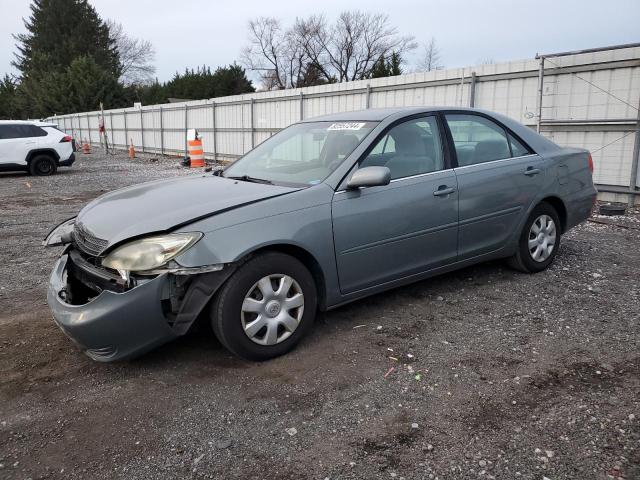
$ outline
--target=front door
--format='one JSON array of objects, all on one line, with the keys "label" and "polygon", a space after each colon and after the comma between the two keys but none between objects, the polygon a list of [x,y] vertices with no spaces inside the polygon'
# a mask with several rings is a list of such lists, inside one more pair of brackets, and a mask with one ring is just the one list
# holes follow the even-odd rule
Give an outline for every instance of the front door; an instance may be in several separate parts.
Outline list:
[{"label": "front door", "polygon": [[372,150],[360,161],[358,166],[385,165],[391,170],[391,180],[389,185],[339,191],[334,196],[332,209],[335,251],[341,290],[346,294],[429,270],[455,261],[457,253],[458,192],[455,173],[445,166],[441,137],[436,116],[426,116],[405,121],[393,127],[380,138]]}]

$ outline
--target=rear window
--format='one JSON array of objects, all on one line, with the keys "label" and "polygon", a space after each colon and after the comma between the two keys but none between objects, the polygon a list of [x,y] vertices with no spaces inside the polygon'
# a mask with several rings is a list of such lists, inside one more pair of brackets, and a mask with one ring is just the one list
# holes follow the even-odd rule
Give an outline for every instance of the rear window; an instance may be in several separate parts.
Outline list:
[{"label": "rear window", "polygon": [[0,139],[5,139],[26,138],[46,136],[48,133],[38,126],[27,124],[6,124],[4,125],[0,125]]},{"label": "rear window", "polygon": [[47,131],[56,131],[63,134],[63,135],[67,135],[67,133],[57,127],[53,126],[49,126],[45,127],[42,128]]}]

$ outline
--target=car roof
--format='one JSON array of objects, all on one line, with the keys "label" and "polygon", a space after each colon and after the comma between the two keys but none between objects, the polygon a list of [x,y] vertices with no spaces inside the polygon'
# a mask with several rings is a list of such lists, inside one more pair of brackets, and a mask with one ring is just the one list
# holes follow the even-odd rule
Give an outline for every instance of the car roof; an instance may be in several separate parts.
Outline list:
[{"label": "car roof", "polygon": [[381,121],[391,116],[408,116],[414,114],[424,113],[447,110],[466,111],[474,111],[492,114],[492,112],[487,112],[483,110],[465,107],[445,106],[417,106],[413,107],[400,107],[376,108],[346,112],[335,113],[307,119],[302,122],[327,121]]},{"label": "car roof", "polygon": [[12,125],[19,124],[34,125],[42,127],[56,127],[56,124],[49,122],[45,122],[37,120],[0,120],[0,125],[8,125],[6,124]]}]

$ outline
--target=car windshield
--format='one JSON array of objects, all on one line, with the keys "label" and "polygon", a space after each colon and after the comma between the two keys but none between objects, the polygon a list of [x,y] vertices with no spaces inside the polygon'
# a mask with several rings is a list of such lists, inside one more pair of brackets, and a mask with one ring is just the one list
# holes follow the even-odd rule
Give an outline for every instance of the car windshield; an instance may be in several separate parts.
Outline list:
[{"label": "car windshield", "polygon": [[376,125],[376,122],[317,122],[301,123],[290,126],[267,140],[238,160],[224,171],[224,177],[241,179],[248,181],[261,181],[268,183],[299,185],[313,185],[321,182],[328,177],[359,144]]}]

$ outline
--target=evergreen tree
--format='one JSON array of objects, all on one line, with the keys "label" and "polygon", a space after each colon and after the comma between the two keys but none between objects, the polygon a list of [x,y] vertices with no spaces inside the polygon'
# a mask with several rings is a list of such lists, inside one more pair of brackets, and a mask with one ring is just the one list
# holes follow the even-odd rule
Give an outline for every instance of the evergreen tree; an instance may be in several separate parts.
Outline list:
[{"label": "evergreen tree", "polygon": [[53,71],[49,75],[36,78],[31,78],[21,84],[21,88],[29,102],[25,107],[26,116],[35,117],[50,115],[54,113],[68,113],[98,110],[100,101],[108,108],[120,106],[123,96],[122,87],[114,76],[100,67],[91,56],[77,57],[64,71]]},{"label": "evergreen tree", "polygon": [[214,97],[235,95],[245,93],[250,93],[256,91],[251,82],[246,76],[245,69],[235,63],[226,67],[218,67],[213,76],[213,80],[215,84],[214,93],[215,91]]},{"label": "evergreen tree", "polygon": [[120,72],[120,64],[117,49],[109,34],[109,29],[86,0],[32,0],[31,15],[25,22],[27,33],[16,35],[17,45],[16,60],[12,63],[20,72],[19,96],[22,116],[42,117],[57,113],[69,113],[96,109],[100,100],[108,108],[116,106],[122,101],[122,89],[117,82]]},{"label": "evergreen tree", "polygon": [[374,64],[371,71],[371,78],[378,78],[385,77],[389,76],[389,72],[387,66],[387,62],[382,54]]},{"label": "evergreen tree", "polygon": [[402,73],[401,65],[402,61],[400,54],[394,51],[393,51],[388,59],[381,55],[375,63],[371,71],[370,78],[378,78],[399,75]]},{"label": "evergreen tree", "polygon": [[394,76],[402,74],[401,64],[402,60],[401,59],[400,54],[394,51],[391,56],[388,63],[388,68],[389,76]]},{"label": "evergreen tree", "polygon": [[20,110],[17,96],[18,86],[15,80],[6,73],[5,76],[0,82],[0,119],[9,119],[18,118],[20,115]]},{"label": "evergreen tree", "polygon": [[195,70],[186,69],[183,75],[176,73],[172,79],[165,86],[165,92],[167,97],[184,99],[203,99],[251,92],[255,91],[243,68],[235,64],[228,67],[219,67],[213,74],[208,66],[199,67]]},{"label": "evergreen tree", "polygon": [[46,71],[61,71],[68,67],[77,58],[83,56],[92,57],[96,64],[111,75],[119,76],[120,64],[117,49],[114,42],[110,37],[108,28],[91,5],[85,0],[32,0],[30,17],[24,21],[27,33],[15,35],[17,52],[13,65],[20,71],[23,80]]}]

